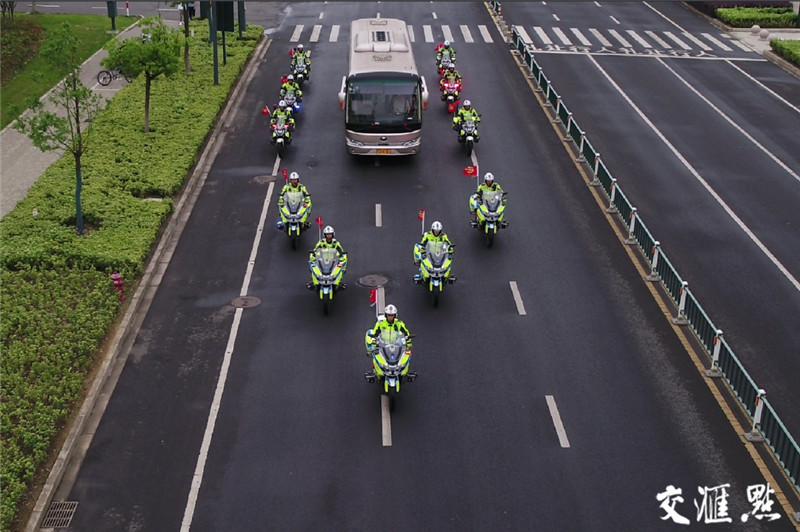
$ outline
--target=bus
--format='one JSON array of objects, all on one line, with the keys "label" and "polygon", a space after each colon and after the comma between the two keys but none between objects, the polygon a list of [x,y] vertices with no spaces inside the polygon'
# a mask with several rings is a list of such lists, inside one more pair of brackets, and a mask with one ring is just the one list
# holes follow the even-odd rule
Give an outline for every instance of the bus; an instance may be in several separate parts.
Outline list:
[{"label": "bus", "polygon": [[419,74],[414,58],[408,30],[405,21],[389,18],[354,19],[351,24],[348,75],[343,77],[339,96],[339,105],[345,116],[345,139],[348,152],[355,155],[405,155],[419,153],[421,144],[422,111],[428,106],[428,92],[424,77]]}]

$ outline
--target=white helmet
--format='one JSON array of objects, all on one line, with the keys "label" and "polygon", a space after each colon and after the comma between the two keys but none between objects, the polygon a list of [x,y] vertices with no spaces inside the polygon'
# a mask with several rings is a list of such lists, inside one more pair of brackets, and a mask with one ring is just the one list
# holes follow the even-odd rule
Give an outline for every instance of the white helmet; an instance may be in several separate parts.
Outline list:
[{"label": "white helmet", "polygon": [[299,43],[296,48],[300,51],[303,51],[304,47],[305,46],[301,43]]},{"label": "white helmet", "polygon": [[299,180],[299,174],[296,172],[292,172],[289,177],[290,180]]},{"label": "white helmet", "polygon": [[431,230],[435,232],[437,231],[441,231],[442,230],[442,226],[441,222],[437,221],[434,221],[431,225]]},{"label": "white helmet", "polygon": [[323,230],[323,234],[325,235],[330,234],[334,236],[335,236],[335,232],[333,227],[331,226],[326,226]]},{"label": "white helmet", "polygon": [[279,108],[283,109],[286,108],[287,105],[285,101],[284,100],[280,100],[278,104]]},{"label": "white helmet", "polygon": [[384,312],[385,315],[396,315],[397,313],[397,309],[394,305],[390,304],[385,307]]},{"label": "white helmet", "polygon": [[469,100],[464,100],[463,105],[464,108],[469,109],[471,106],[471,101]]},{"label": "white helmet", "polygon": [[449,47],[451,43],[449,42],[451,41],[445,40],[443,44],[445,48],[446,47]]},{"label": "white helmet", "polygon": [[294,78],[293,74],[289,74],[287,77],[287,81],[293,81],[294,79]]},{"label": "white helmet", "polygon": [[492,182],[494,181],[494,177],[492,173],[491,172],[487,172],[484,177],[484,181],[487,182]]}]

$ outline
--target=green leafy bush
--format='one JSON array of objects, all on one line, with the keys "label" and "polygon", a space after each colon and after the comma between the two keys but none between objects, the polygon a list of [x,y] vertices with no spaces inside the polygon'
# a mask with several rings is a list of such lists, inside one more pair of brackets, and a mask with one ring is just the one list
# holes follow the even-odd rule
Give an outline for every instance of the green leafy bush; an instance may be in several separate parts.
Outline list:
[{"label": "green leafy bush", "polygon": [[75,235],[75,168],[71,153],[49,167],[14,210],[0,221],[0,297],[4,308],[0,318],[0,348],[2,356],[0,419],[0,477],[3,493],[0,515],[0,530],[8,531],[35,475],[49,454],[54,439],[79,398],[86,372],[120,305],[109,274],[119,270],[128,286],[134,285],[167,217],[172,211],[174,201],[232,88],[262,34],[262,28],[249,25],[245,40],[230,40],[227,44],[227,66],[219,65],[219,85],[213,85],[212,49],[201,42],[208,26],[200,21],[194,24],[196,42],[190,48],[191,73],[156,79],[152,86],[150,118],[152,133],[143,134],[144,80],[139,78],[118,93],[91,126],[92,146],[83,156],[84,185],[82,199],[87,234]]},{"label": "green leafy bush", "polygon": [[788,61],[799,67],[800,67],[800,41],[796,40],[778,40],[774,39],[769,42],[774,52]]},{"label": "green leafy bush", "polygon": [[791,8],[753,7],[736,7],[734,8],[720,8],[716,10],[716,15],[720,20],[733,27],[748,28],[754,25],[771,28],[794,28],[797,24],[797,15],[793,12]]}]

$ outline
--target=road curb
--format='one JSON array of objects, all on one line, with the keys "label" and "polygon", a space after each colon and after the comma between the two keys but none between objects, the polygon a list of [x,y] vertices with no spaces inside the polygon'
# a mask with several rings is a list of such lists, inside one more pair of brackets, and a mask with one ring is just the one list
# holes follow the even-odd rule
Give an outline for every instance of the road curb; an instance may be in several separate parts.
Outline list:
[{"label": "road curb", "polygon": [[175,209],[161,235],[156,248],[147,263],[145,271],[127,309],[109,346],[104,352],[101,366],[70,428],[66,439],[53,465],[25,526],[25,532],[36,532],[68,468],[79,466],[84,457],[76,455],[78,444],[89,426],[89,420],[99,423],[103,412],[94,410],[98,406],[106,407],[98,402],[103,394],[110,395],[127,358],[128,352],[136,337],[139,328],[156,293],[161,280],[188,220],[195,202],[198,198],[215,157],[226,135],[222,130],[234,110],[234,106],[243,96],[272,40],[265,34],[247,62],[228,100],[190,177],[177,200]]}]

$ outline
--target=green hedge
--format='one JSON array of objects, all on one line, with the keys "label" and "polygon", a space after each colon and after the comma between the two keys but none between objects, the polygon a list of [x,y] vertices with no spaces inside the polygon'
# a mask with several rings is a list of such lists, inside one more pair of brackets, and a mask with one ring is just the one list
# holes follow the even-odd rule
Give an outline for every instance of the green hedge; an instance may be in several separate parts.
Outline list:
[{"label": "green hedge", "polygon": [[770,44],[774,52],[800,68],[800,40],[779,40],[775,39],[770,41]]},{"label": "green hedge", "polygon": [[31,482],[51,450],[52,442],[81,395],[87,372],[108,329],[121,307],[109,274],[119,270],[129,288],[140,274],[162,226],[173,209],[173,202],[241,71],[263,33],[263,28],[249,25],[245,40],[227,40],[227,66],[219,65],[219,85],[213,85],[212,49],[199,35],[207,35],[207,23],[196,21],[190,51],[191,73],[156,79],[152,87],[150,116],[151,134],[143,134],[144,79],[137,79],[117,94],[91,126],[92,146],[82,158],[84,183],[82,199],[87,235],[75,235],[74,161],[71,153],[64,156],[46,171],[15,209],[0,221],[0,296],[4,310],[0,316],[2,368],[0,415],[0,477],[3,493],[0,514],[0,530],[9,530]]},{"label": "green hedge", "polygon": [[734,8],[722,8],[716,9],[716,14],[717,18],[732,27],[749,28],[755,25],[770,28],[795,28],[797,25],[797,15],[793,12],[791,8],[775,8],[765,7],[761,8],[751,7],[738,7]]}]

